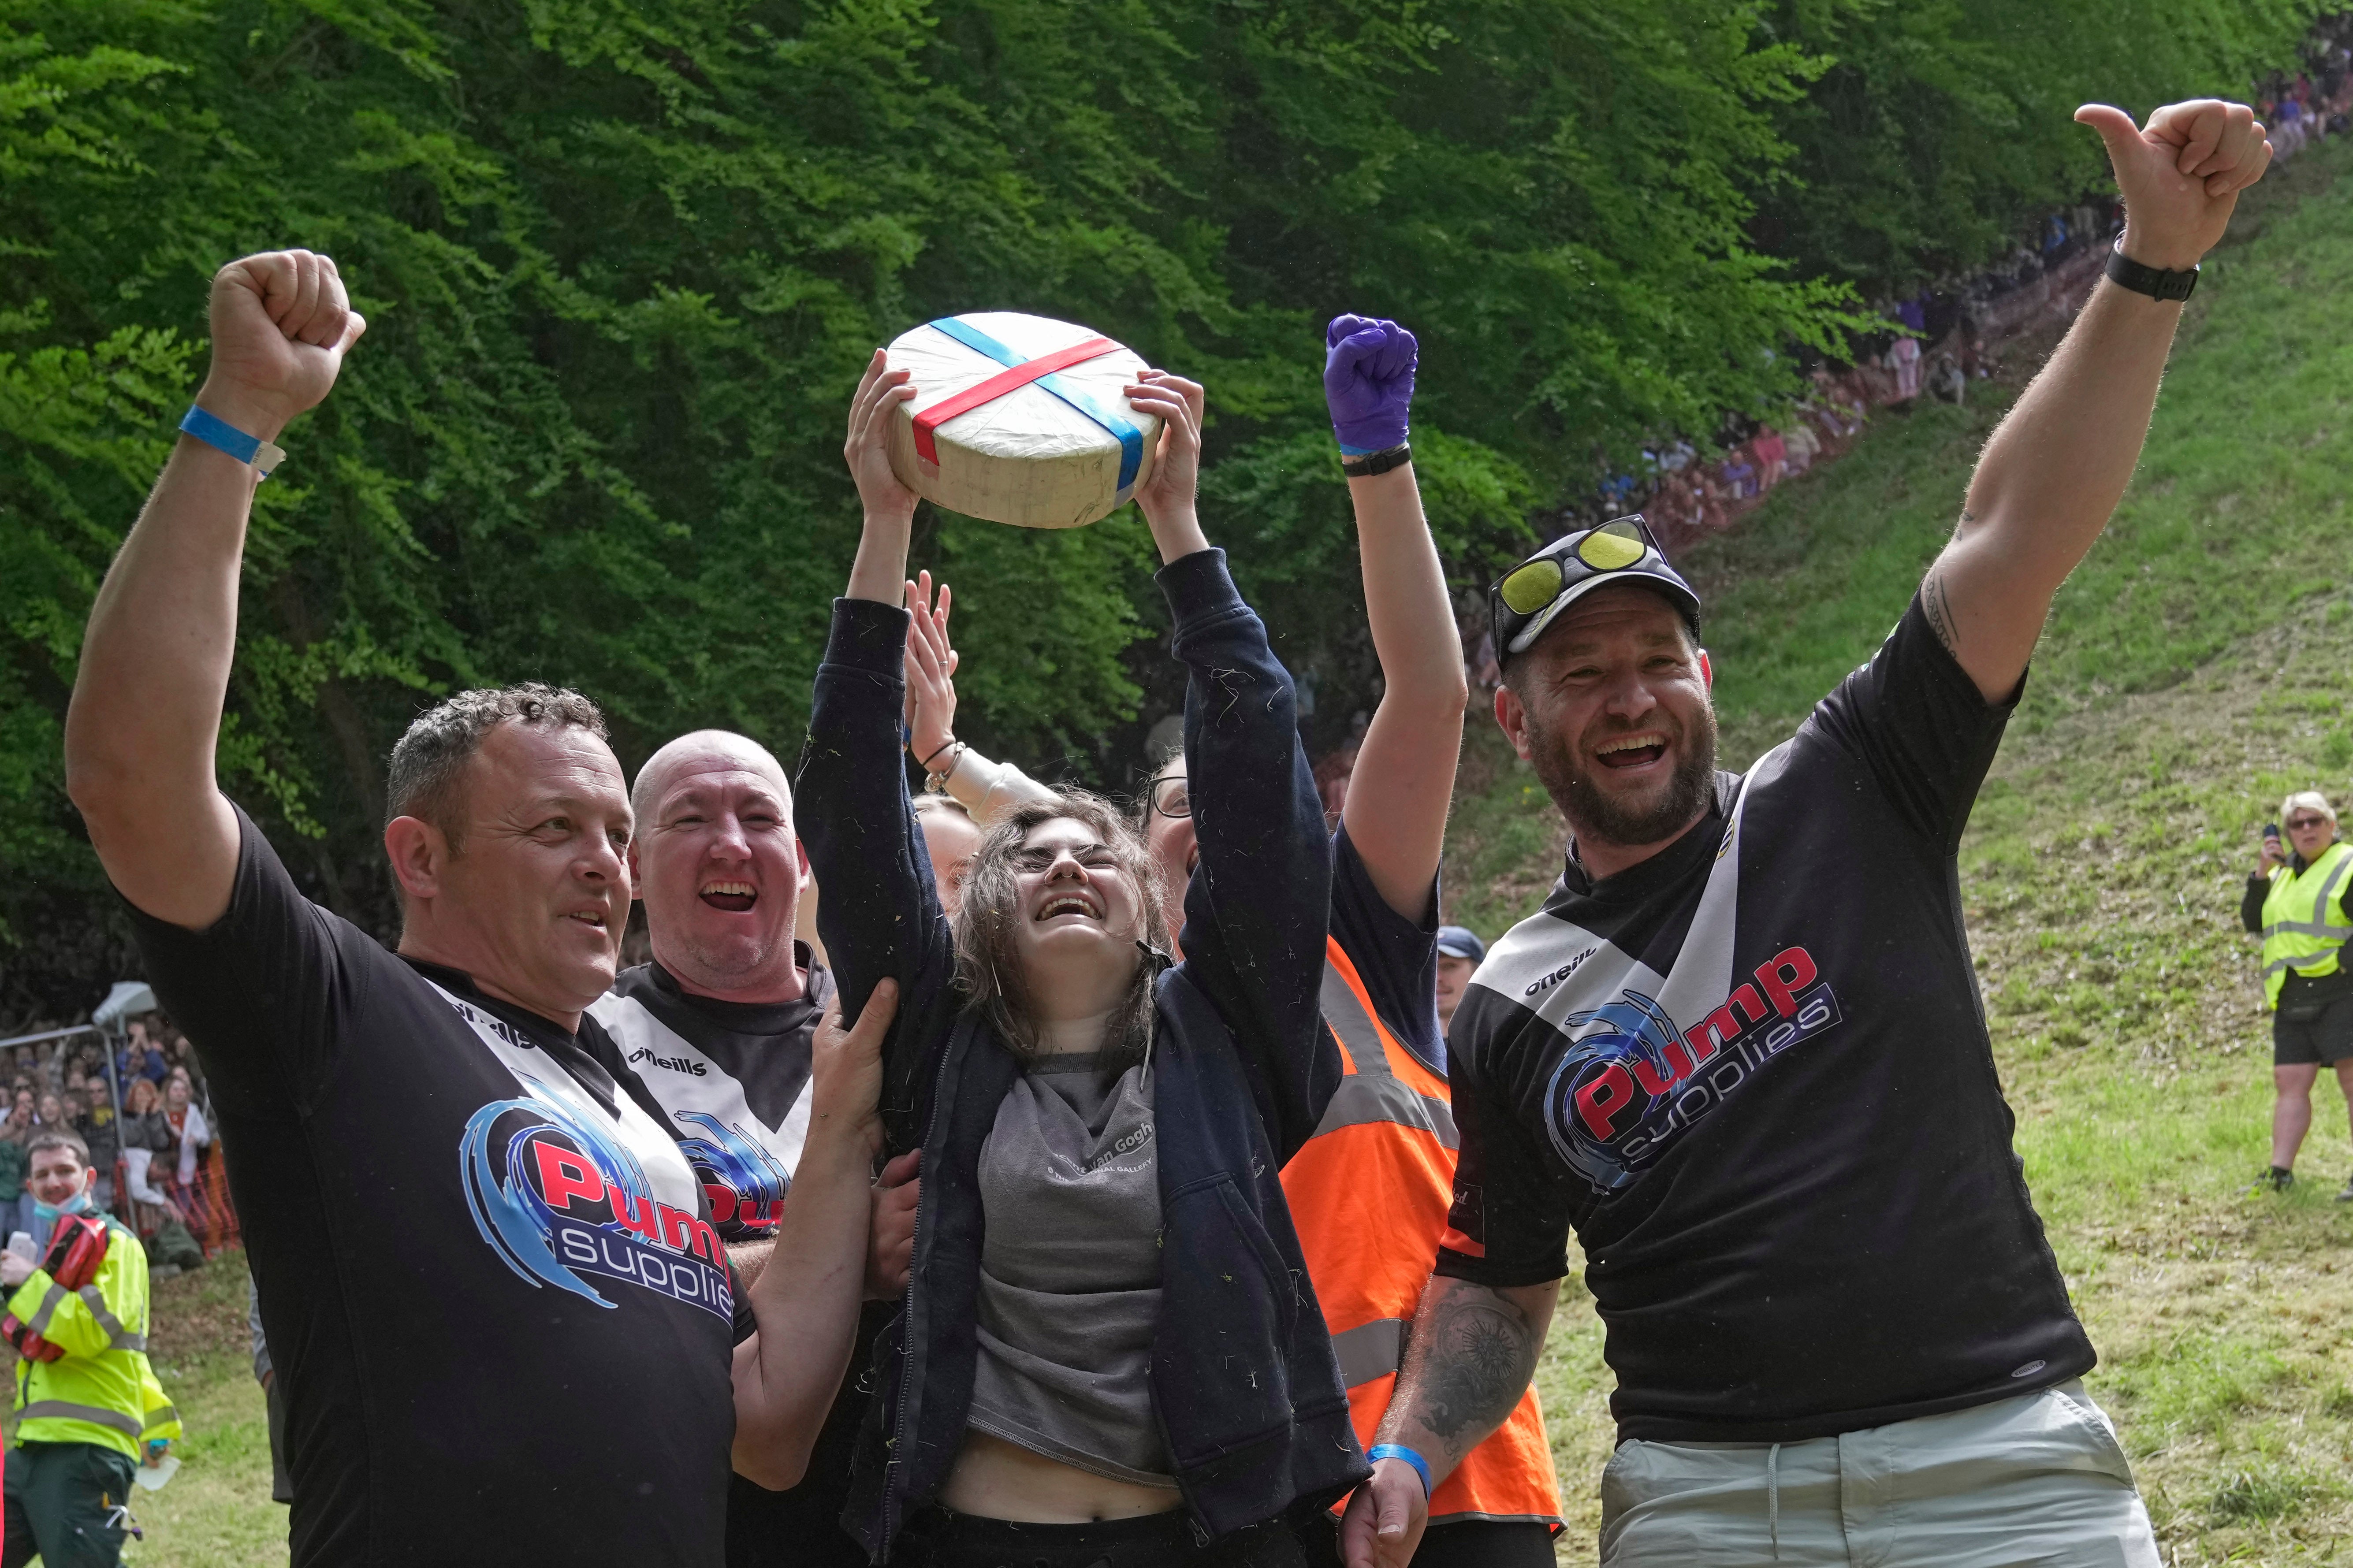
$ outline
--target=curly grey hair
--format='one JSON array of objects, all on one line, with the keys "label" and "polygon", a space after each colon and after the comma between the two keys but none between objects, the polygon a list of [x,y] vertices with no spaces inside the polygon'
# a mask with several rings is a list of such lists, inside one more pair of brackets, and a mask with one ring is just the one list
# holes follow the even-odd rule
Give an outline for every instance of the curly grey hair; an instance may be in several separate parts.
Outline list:
[{"label": "curly grey hair", "polygon": [[407,815],[429,823],[443,834],[453,855],[460,852],[465,820],[463,782],[466,768],[488,734],[501,724],[584,729],[600,740],[609,739],[603,714],[592,700],[572,690],[529,681],[506,688],[462,690],[417,717],[390,753],[386,794],[388,820]]}]

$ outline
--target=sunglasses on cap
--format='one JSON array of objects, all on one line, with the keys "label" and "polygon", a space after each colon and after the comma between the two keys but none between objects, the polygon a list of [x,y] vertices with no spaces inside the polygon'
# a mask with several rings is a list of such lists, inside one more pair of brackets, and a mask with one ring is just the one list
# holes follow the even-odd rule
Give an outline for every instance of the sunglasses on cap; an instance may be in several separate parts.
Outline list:
[{"label": "sunglasses on cap", "polygon": [[1674,604],[1696,637],[1700,605],[1697,595],[1668,563],[1645,520],[1637,513],[1564,536],[1506,573],[1491,589],[1491,607],[1499,651],[1505,658],[1527,650],[1562,611],[1583,595],[1611,582],[1631,580],[1657,589]]}]

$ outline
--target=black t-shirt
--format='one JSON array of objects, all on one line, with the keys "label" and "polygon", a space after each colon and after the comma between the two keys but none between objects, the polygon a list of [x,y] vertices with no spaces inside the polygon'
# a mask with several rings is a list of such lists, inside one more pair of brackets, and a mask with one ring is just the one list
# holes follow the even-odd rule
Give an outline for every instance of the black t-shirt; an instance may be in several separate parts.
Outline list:
[{"label": "black t-shirt", "polygon": [[704,1185],[715,1227],[730,1242],[773,1238],[806,1136],[810,1111],[811,1039],[834,989],[830,972],[815,963],[809,947],[795,942],[796,960],[809,978],[806,995],[790,1003],[746,1004],[690,994],[657,963],[631,968],[589,1009],[659,1105]]},{"label": "black t-shirt", "polygon": [[[730,1243],[772,1239],[806,1139],[811,1109],[812,1037],[835,990],[832,976],[804,943],[795,942],[795,960],[809,977],[806,995],[793,1003],[744,1004],[690,994],[656,962],[627,970],[589,1011],[660,1105],[702,1182],[715,1226]],[[729,1482],[726,1556],[730,1568],[866,1568],[867,1553],[840,1525],[855,1436],[871,1398],[861,1388],[864,1356],[853,1355],[854,1364],[811,1454],[803,1482],[785,1491],[772,1491],[737,1475]],[[896,1303],[884,1303],[865,1311],[860,1348],[884,1327]]]},{"label": "black t-shirt", "polygon": [[157,997],[195,1044],[209,1077],[273,1360],[284,1389],[294,1496],[290,1530],[296,1565],[446,1562],[634,1562],[718,1565],[733,1430],[733,1284],[691,1166],[593,1022],[576,1037],[544,1018],[482,996],[457,972],[407,963],[300,894],[268,843],[240,811],[241,848],[227,914],[201,934],[133,913],[139,941]]},{"label": "black t-shirt", "polygon": [[1796,1441],[1980,1404],[2081,1376],[2094,1362],[2028,1194],[1991,1055],[1963,925],[1955,850],[2010,709],[1988,705],[1913,605],[1883,647],[1743,779],[1719,774],[1715,812],[1664,852],[1595,885],[1573,860],[1544,908],[1498,942],[1476,974],[1450,1031],[1453,1107],[1462,1140],[1455,1200],[1437,1272],[1503,1287],[1549,1281],[1566,1272],[1566,1237],[1576,1226],[1618,1384],[1612,1402],[1621,1438]]}]

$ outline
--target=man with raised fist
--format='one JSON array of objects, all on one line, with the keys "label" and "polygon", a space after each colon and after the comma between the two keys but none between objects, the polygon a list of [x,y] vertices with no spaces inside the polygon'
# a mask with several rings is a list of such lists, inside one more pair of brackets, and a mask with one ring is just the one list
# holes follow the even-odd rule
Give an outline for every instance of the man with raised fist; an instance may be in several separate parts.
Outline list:
[{"label": "man with raised fist", "polygon": [[245,529],[255,487],[288,457],[278,436],[327,395],[364,326],[329,258],[294,249],[225,266],[211,287],[211,369],[157,485],[97,595],[65,732],[68,784],[107,872],[128,903],[153,986],[195,1045],[215,1097],[287,1419],[294,1486],[290,1528],[294,1564],[637,1561],[718,1568],[730,1464],[770,1487],[795,1481],[847,1362],[864,1276],[881,1036],[892,1005],[881,996],[851,1032],[830,1017],[814,1039],[810,1127],[769,1272],[740,1294],[694,1172],[650,1097],[584,1009],[612,984],[629,894],[631,807],[598,710],[580,694],[535,684],[458,693],[418,718],[392,752],[385,843],[403,899],[397,952],[304,898],[270,845],[216,785],[217,740],[235,639]]},{"label": "man with raised fist", "polygon": [[1574,834],[1562,878],[1542,910],[1498,942],[1474,976],[1448,1038],[1460,1156],[1449,1226],[1414,1321],[1371,1481],[1353,1498],[1342,1531],[1351,1568],[1403,1568],[1420,1536],[1427,1496],[1515,1405],[1538,1358],[1575,1229],[1606,1336],[1620,1444],[1601,1479],[1601,1563],[1620,1568],[1712,1563],[2157,1566],[2156,1544],[2122,1449],[2079,1381],[2095,1361],[2026,1191],[1989,1047],[1962,921],[1955,852],[2055,591],[2102,531],[2137,463],[2184,298],[2270,148],[2246,107],[2209,100],[2161,108],[2144,129],[2104,105],[2077,111],[2106,142],[2128,219],[2107,274],[2052,359],[1986,446],[1952,538],[1883,647],[1744,776],[1719,772],[1698,600],[1635,517],[1567,535],[1503,576],[1491,603],[1505,676],[1495,713]]}]

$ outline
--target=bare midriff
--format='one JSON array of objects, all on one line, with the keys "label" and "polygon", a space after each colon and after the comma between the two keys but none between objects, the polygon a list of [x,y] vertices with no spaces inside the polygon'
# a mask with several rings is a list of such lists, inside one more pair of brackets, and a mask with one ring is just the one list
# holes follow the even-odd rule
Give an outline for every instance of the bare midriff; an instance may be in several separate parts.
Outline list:
[{"label": "bare midriff", "polygon": [[967,1429],[951,1473],[936,1500],[952,1512],[1025,1523],[1079,1524],[1157,1513],[1176,1509],[1182,1500],[1177,1489],[1143,1486],[1094,1475],[984,1433]]}]

